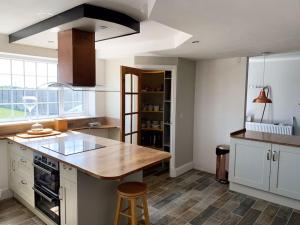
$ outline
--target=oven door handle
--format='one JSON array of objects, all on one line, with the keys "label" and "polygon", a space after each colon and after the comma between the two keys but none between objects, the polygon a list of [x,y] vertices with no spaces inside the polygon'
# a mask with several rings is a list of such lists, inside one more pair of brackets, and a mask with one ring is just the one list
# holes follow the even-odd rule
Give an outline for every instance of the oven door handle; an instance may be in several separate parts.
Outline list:
[{"label": "oven door handle", "polygon": [[40,191],[38,190],[34,187],[31,188],[36,192],[36,193],[44,198],[51,203],[53,200],[53,199],[49,197]]},{"label": "oven door handle", "polygon": [[52,172],[34,163],[32,163],[33,167],[34,167],[41,170],[46,173],[50,175],[52,175]]}]

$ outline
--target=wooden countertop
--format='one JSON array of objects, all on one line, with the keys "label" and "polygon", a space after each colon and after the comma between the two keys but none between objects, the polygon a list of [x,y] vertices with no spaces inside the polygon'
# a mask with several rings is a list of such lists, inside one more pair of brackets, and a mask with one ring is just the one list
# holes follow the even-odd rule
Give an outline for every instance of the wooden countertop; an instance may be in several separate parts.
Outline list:
[{"label": "wooden countertop", "polygon": [[[164,160],[168,160],[172,157],[169,153],[131,144],[121,142],[105,138],[98,137],[74,131],[69,131],[60,135],[40,138],[24,139],[14,136],[6,137],[12,141],[53,158],[77,168],[83,172],[94,177],[104,179],[121,179],[121,178],[150,166],[158,163]],[[98,149],[66,156],[44,148],[41,146],[48,143],[60,143],[67,141],[77,140],[79,139],[84,139],[85,141],[92,142],[106,146],[105,148]]]},{"label": "wooden countertop", "polygon": [[268,133],[252,131],[246,131],[246,129],[242,129],[244,130],[241,130],[231,133],[231,137],[234,138],[250,140],[262,142],[265,142],[274,144],[285,145],[289,146],[300,147],[300,136],[290,135],[283,135]]}]

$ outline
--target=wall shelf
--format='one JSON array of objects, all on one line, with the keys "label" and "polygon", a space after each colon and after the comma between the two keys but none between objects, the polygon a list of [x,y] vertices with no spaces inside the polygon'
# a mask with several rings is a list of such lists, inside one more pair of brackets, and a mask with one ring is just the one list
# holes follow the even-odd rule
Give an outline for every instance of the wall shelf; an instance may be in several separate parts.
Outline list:
[{"label": "wall shelf", "polygon": [[142,131],[156,131],[163,132],[163,129],[155,128],[141,128]]}]

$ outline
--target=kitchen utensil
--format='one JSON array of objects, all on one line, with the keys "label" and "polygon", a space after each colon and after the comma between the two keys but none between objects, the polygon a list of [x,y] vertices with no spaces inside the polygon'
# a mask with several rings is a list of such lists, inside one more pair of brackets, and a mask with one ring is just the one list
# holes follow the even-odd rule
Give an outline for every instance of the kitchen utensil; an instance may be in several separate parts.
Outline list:
[{"label": "kitchen utensil", "polygon": [[66,132],[68,129],[68,121],[65,119],[56,119],[54,122],[54,129],[61,132]]}]

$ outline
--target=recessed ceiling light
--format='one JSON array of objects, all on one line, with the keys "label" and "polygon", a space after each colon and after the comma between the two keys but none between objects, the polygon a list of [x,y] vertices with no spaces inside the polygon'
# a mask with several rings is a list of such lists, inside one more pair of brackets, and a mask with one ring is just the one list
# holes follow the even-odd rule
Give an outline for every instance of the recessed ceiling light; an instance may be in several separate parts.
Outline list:
[{"label": "recessed ceiling light", "polygon": [[201,41],[196,40],[191,42],[194,44],[196,44],[200,42]]},{"label": "recessed ceiling light", "polygon": [[43,19],[53,16],[53,13],[51,13],[47,11],[39,11],[37,14],[38,17],[42,19]]},{"label": "recessed ceiling light", "polygon": [[57,33],[61,30],[60,29],[59,27],[53,27],[55,28],[51,28],[50,31],[50,32]]}]

